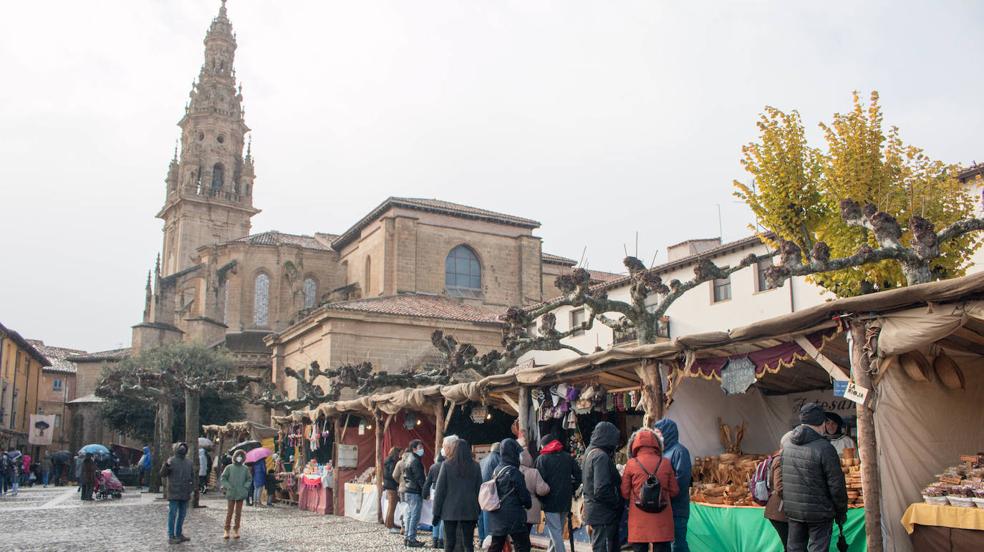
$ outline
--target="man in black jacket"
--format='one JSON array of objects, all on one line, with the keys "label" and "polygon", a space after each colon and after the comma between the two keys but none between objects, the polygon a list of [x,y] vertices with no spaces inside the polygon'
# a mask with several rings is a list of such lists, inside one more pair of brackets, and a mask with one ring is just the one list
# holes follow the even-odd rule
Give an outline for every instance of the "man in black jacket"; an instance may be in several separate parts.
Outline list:
[{"label": "man in black jacket", "polygon": [[425,481],[425,475],[422,460],[424,449],[421,441],[415,439],[410,442],[408,448],[409,452],[404,459],[403,477],[405,484],[405,500],[408,506],[408,510],[406,515],[405,540],[405,547],[423,547],[424,543],[416,539],[417,527],[419,523],[422,505],[422,491]]},{"label": "man in black jacket", "polygon": [[591,539],[593,552],[619,552],[619,523],[622,517],[623,503],[621,496],[621,477],[612,458],[619,441],[619,431],[612,423],[603,421],[597,424],[592,433],[589,446],[585,452],[582,469],[583,475],[584,520],[592,529]]},{"label": "man in black jacket", "polygon": [[561,552],[565,550],[563,538],[563,525],[571,508],[573,492],[581,482],[582,474],[581,469],[569,453],[565,450],[560,440],[553,436],[549,435],[541,439],[541,449],[535,465],[541,476],[551,489],[546,496],[540,498],[546,521],[546,529],[550,539],[547,552]]},{"label": "man in black jacket", "polygon": [[788,445],[783,448],[782,461],[783,509],[789,520],[788,552],[826,552],[829,548],[832,532],[832,521],[842,523],[846,520],[847,504],[846,483],[835,448],[824,437],[825,410],[818,404],[812,403],[803,406],[800,411],[800,426],[795,429]]}]

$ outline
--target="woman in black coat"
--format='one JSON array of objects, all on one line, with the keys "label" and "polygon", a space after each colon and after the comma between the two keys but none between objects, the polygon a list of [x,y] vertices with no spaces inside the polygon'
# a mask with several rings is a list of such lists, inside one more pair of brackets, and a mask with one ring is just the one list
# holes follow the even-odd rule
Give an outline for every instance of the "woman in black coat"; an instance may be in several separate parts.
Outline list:
[{"label": "woman in black coat", "polygon": [[532,500],[525,483],[525,479],[519,468],[522,448],[515,439],[509,438],[502,441],[500,448],[501,464],[493,473],[493,478],[496,482],[497,492],[500,503],[500,509],[488,512],[487,529],[492,538],[489,552],[501,552],[507,538],[511,538],[515,552],[529,552],[531,547],[529,529],[526,523],[526,510],[532,506]]},{"label": "woman in black coat", "polygon": [[383,487],[387,500],[387,509],[384,518],[385,526],[393,532],[395,528],[394,519],[395,510],[396,506],[399,501],[398,492],[398,483],[393,477],[393,471],[400,458],[402,450],[398,447],[392,447],[384,462],[383,471]]},{"label": "woman in black coat", "polygon": [[472,457],[471,445],[466,441],[459,439],[455,443],[452,453],[439,471],[434,492],[434,526],[440,521],[444,521],[444,551],[453,552],[459,539],[465,552],[473,552],[474,532],[480,509],[478,503],[478,494],[482,482],[479,464]]}]

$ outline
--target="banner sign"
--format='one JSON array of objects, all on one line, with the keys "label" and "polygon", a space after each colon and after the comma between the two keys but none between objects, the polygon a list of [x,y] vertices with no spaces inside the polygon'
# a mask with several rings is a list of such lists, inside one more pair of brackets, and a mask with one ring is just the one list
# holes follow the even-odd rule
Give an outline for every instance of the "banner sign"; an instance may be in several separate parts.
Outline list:
[{"label": "banner sign", "polygon": [[48,445],[52,444],[55,421],[55,415],[44,415],[32,414],[30,417],[30,424],[28,442],[33,445]]}]

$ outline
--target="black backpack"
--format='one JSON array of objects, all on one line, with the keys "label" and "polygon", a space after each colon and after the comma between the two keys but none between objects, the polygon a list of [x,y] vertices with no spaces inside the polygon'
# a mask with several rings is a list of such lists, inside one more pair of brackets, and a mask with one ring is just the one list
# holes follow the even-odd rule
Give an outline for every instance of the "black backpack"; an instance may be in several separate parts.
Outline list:
[{"label": "black backpack", "polygon": [[663,511],[666,507],[668,503],[664,499],[660,481],[657,476],[663,458],[661,455],[654,474],[650,473],[637,458],[633,458],[647,476],[647,478],[640,488],[638,497],[634,504],[641,510],[648,513],[658,513]]}]

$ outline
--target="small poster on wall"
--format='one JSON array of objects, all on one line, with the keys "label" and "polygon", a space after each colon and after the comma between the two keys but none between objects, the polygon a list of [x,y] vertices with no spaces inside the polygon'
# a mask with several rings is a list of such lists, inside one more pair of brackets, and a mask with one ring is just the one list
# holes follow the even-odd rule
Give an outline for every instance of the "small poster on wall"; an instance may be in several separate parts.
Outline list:
[{"label": "small poster on wall", "polygon": [[30,428],[28,442],[33,445],[48,445],[52,444],[55,420],[55,415],[44,415],[32,414],[30,417]]},{"label": "small poster on wall", "polygon": [[338,468],[344,468],[353,469],[358,466],[358,445],[352,445],[338,444]]}]

